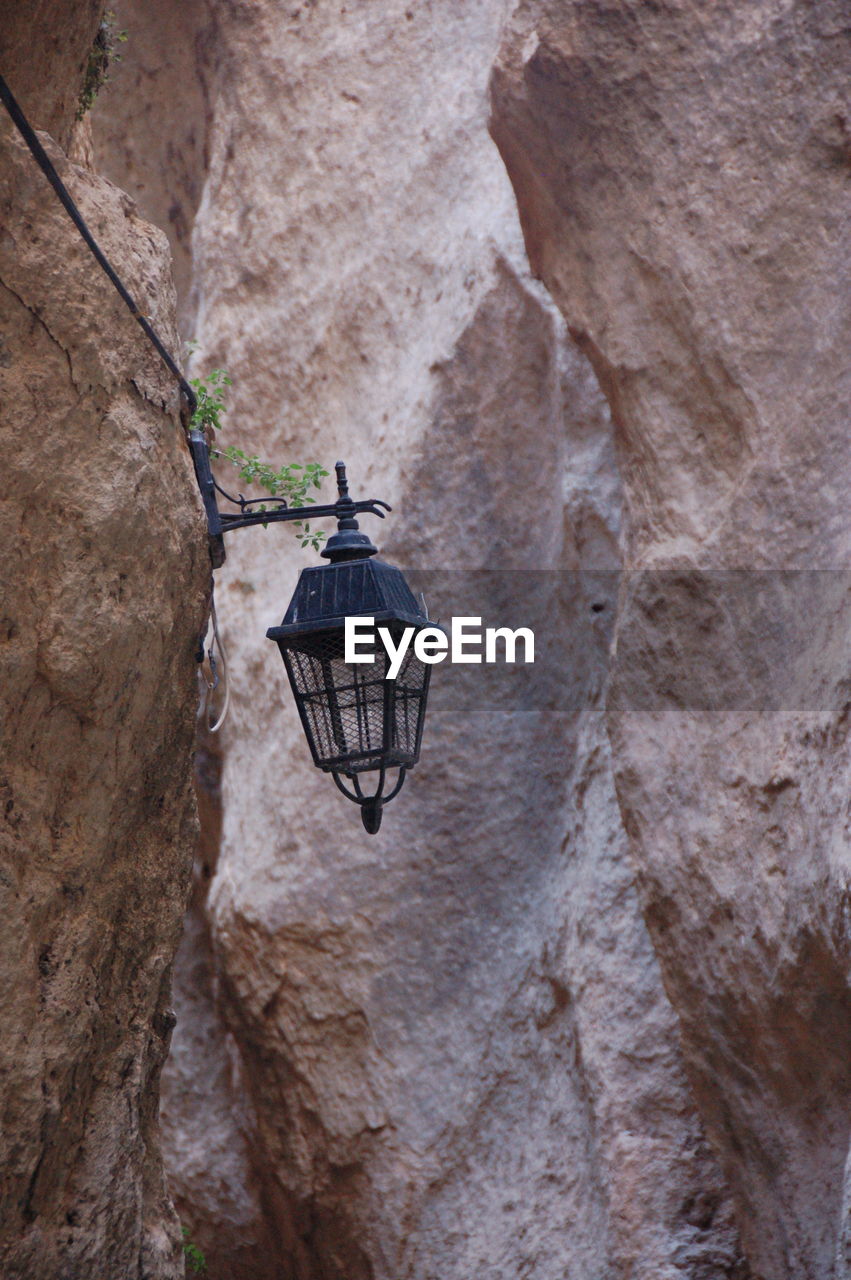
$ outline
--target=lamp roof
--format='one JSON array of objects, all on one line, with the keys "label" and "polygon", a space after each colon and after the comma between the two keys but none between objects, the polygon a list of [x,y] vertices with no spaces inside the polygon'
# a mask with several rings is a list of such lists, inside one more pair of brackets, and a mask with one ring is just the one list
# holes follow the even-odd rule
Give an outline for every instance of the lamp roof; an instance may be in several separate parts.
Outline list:
[{"label": "lamp roof", "polygon": [[377,559],[358,559],[308,567],[302,570],[294,593],[280,626],[267,629],[267,637],[280,642],[312,631],[343,627],[347,616],[369,616],[382,623],[395,622],[419,628],[430,625],[427,615],[415,598],[400,569]]}]

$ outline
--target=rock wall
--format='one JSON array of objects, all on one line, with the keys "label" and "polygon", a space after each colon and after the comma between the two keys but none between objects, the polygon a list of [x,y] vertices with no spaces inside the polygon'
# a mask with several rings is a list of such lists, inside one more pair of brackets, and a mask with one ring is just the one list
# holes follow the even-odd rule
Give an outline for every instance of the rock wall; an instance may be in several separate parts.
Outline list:
[{"label": "rock wall", "polygon": [[[158,1082],[171,1031],[170,971],[181,928],[196,828],[191,782],[191,753],[196,696],[193,655],[206,604],[208,558],[173,385],[107,280],[102,276],[4,112],[0,127],[0,424],[4,460],[0,589],[0,884],[4,925],[0,939],[0,1083],[2,1174],[0,1181],[0,1270],[5,1280],[79,1280],[125,1276],[176,1280],[184,1271],[177,1220],[164,1185],[158,1127]],[[85,60],[100,16],[92,4],[53,3],[4,14],[1,69],[35,124],[69,139]],[[176,342],[169,251],[163,234],[138,218],[132,201],[104,179],[72,164],[46,132],[41,138],[99,240],[170,345]]]},{"label": "rock wall", "polygon": [[[375,839],[364,836],[355,813],[310,766],[266,626],[280,619],[300,565],[307,562],[281,529],[234,536],[218,590],[233,678],[233,713],[224,737],[220,800],[199,874],[198,910],[187,939],[177,991],[185,991],[166,1084],[171,1185],[215,1276],[469,1280],[469,1276],[657,1280],[748,1277],[727,1184],[709,1147],[680,1049],[679,1025],[642,914],[614,785],[606,721],[608,652],[618,595],[621,490],[608,411],[588,366],[526,268],[512,193],[486,130],[486,88],[507,15],[505,5],[382,4],[215,7],[203,65],[208,173],[195,218],[191,283],[200,370],[224,364],[235,379],[226,440],[277,459],[347,458],[355,496],[374,492],[395,504],[383,542],[388,556],[419,572],[433,610],[450,614],[530,612],[543,635],[563,634],[534,681],[490,682],[491,710],[452,669],[437,669],[424,757]],[[496,131],[520,200],[529,252],[594,364],[613,409],[630,510],[629,563],[635,563],[642,461],[625,437],[625,414],[595,345],[535,253],[534,228],[500,113],[512,77],[510,44],[496,94]],[[154,24],[169,49],[170,11],[126,8],[128,104],[99,124],[103,161],[118,178],[141,171],[149,135],[122,123],[147,80],[133,63],[133,23]],[[182,169],[159,143],[162,187],[179,187]],[[619,784],[632,835],[637,821],[621,763]],[[716,455],[698,478],[710,499]],[[170,131],[184,137],[186,113],[175,111]]]},{"label": "rock wall", "polygon": [[[267,626],[281,617],[303,556],[280,529],[233,538],[218,592],[233,676],[233,717],[207,772],[208,829],[178,983],[180,1021],[166,1083],[170,1182],[215,1277],[440,1279],[838,1280],[850,1271],[844,1170],[848,1145],[847,762],[846,377],[839,343],[847,310],[847,15],[838,1],[719,4],[544,0],[260,6],[221,1],[191,16],[193,55],[172,6],[127,6],[126,99],[95,128],[105,164],[158,212],[180,193],[171,231],[179,254],[195,216],[185,312],[200,343],[196,369],[225,364],[235,381],[226,439],[274,459],[347,459],[354,493],[390,499],[385,553],[416,572],[434,612],[529,620],[550,640],[534,675],[479,683],[438,667],[423,759],[374,840],[307,759]],[[186,72],[179,102],[139,110],[175,58]],[[490,76],[491,130],[514,191],[485,132]]]},{"label": "rock wall", "polygon": [[120,185],[136,200],[143,216],[167,233],[172,251],[180,328],[185,338],[194,332],[191,257],[191,235],[209,161],[209,127],[217,81],[218,41],[214,6],[207,0],[181,0],[180,5],[146,4],[115,6],[114,28],[128,33],[120,48],[120,63],[112,64],[109,81],[90,114],[96,154],[112,176],[120,175]]},{"label": "rock wall", "polygon": [[628,520],[609,723],[618,794],[636,863],[645,917],[680,1025],[691,1085],[732,1191],[753,1272],[769,1280],[847,1275],[842,1173],[847,1159],[849,1066],[847,573],[848,369],[842,354],[848,318],[848,12],[841,4],[574,3],[531,0],[519,4],[492,78],[493,131],[514,184],[533,270],[544,280],[599,374],[616,422]]},{"label": "rock wall", "polygon": [[0,66],[24,112],[33,124],[48,131],[64,146],[68,144],[75,127],[80,93],[85,77],[86,63],[101,20],[102,8],[98,0],[37,0],[26,6],[20,4],[7,6],[0,34]]}]

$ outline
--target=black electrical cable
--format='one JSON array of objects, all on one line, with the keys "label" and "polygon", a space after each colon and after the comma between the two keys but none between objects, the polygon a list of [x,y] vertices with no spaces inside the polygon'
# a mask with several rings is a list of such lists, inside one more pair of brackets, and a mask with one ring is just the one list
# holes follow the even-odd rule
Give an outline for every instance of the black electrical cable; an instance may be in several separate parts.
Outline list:
[{"label": "black electrical cable", "polygon": [[61,180],[52,163],[9,88],[4,78],[0,74],[0,99],[36,161],[97,261],[177,382],[187,403],[190,419],[197,409],[197,398],[192,388],[184,377],[172,356],[111,265],[88,228],[77,207]]}]

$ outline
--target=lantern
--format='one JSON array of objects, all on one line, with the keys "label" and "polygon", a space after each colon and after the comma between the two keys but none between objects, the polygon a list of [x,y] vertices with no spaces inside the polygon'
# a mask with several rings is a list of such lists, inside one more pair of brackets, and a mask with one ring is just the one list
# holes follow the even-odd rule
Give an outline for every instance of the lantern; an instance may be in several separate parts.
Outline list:
[{"label": "lantern", "polygon": [[[419,631],[430,625],[425,609],[418,604],[399,569],[374,558],[378,550],[359,528],[356,515],[364,512],[383,517],[388,504],[376,499],[354,502],[349,495],[344,463],[336,463],[338,498],[334,504],[297,508],[227,493],[212,476],[207,439],[202,431],[190,430],[189,443],[207,516],[211,556],[215,567],[225,559],[224,533],[260,524],[335,516],[339,527],[321,554],[330,564],[303,569],[281,625],[267,629],[267,636],[278,643],[315,765],[333,776],[337,788],[360,806],[363,825],[373,835],[380,827],[383,805],[400,792],[407,772],[418,762],[431,668],[416,656],[413,643]],[[345,660],[345,619],[371,617],[375,630],[385,629],[395,652],[406,633],[407,645],[399,669],[390,677],[391,661],[379,632],[372,651],[357,662]],[[238,510],[219,510],[218,493],[228,499]],[[364,776],[376,774],[374,790],[364,789]],[[388,791],[388,771],[399,770]]]},{"label": "lantern", "polygon": [[[331,563],[304,569],[281,625],[267,630],[267,636],[278,643],[315,765],[332,775],[340,791],[359,805],[365,830],[374,834],[380,826],[383,805],[398,793],[408,771],[419,759],[431,668],[414,654],[413,642],[418,631],[431,625],[398,568],[372,558],[378,552],[366,535],[359,532],[353,514],[343,513],[338,530],[321,554]],[[371,618],[374,625],[374,644],[359,640],[360,661],[345,661],[345,618]],[[391,658],[378,633],[378,627],[386,629],[395,651],[408,630],[406,651],[394,679],[389,676]],[[341,503],[348,497],[343,464],[336,464]],[[365,791],[366,773],[375,775],[374,787]],[[388,792],[388,771],[400,771]]]}]

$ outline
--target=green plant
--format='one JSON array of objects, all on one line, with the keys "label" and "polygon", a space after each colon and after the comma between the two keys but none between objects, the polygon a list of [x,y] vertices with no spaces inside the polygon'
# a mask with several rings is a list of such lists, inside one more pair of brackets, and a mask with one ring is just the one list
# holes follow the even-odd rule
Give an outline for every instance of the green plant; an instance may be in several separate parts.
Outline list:
[{"label": "green plant", "polygon": [[[211,457],[224,459],[237,468],[240,478],[248,484],[255,484],[264,489],[273,498],[281,499],[289,506],[304,506],[314,503],[312,490],[321,488],[322,479],[330,474],[317,463],[300,464],[290,463],[278,468],[234,446],[219,446],[211,450]],[[222,430],[221,418],[226,411],[225,397],[227,388],[232,385],[232,380],[224,369],[214,368],[205,379],[190,379],[197,396],[197,405],[190,424],[199,429],[212,428],[214,433]],[[308,521],[293,521],[293,529],[302,547],[310,546],[319,551],[325,536],[324,531],[312,529]],[[267,510],[267,504],[261,502],[256,509],[262,512]]]},{"label": "green plant", "polygon": [[[226,388],[232,386],[232,380],[223,369],[215,368],[207,376],[206,381],[199,378],[190,379],[191,386],[196,390],[197,406],[191,420],[191,425],[200,429],[210,426],[217,432],[222,430],[221,416],[226,410],[224,399]],[[196,343],[187,344],[190,354],[194,351]]]},{"label": "green plant", "polygon": [[202,1251],[189,1239],[189,1229],[182,1225],[181,1232],[183,1239],[183,1251],[187,1268],[195,1274],[201,1274],[207,1271],[206,1259]]},{"label": "green plant", "polygon": [[81,120],[94,103],[99,92],[109,80],[109,68],[112,63],[121,62],[121,55],[116,52],[116,45],[128,41],[128,31],[115,29],[116,17],[114,10],[105,10],[87,58],[84,80],[80,93],[76,115],[77,120]]}]

